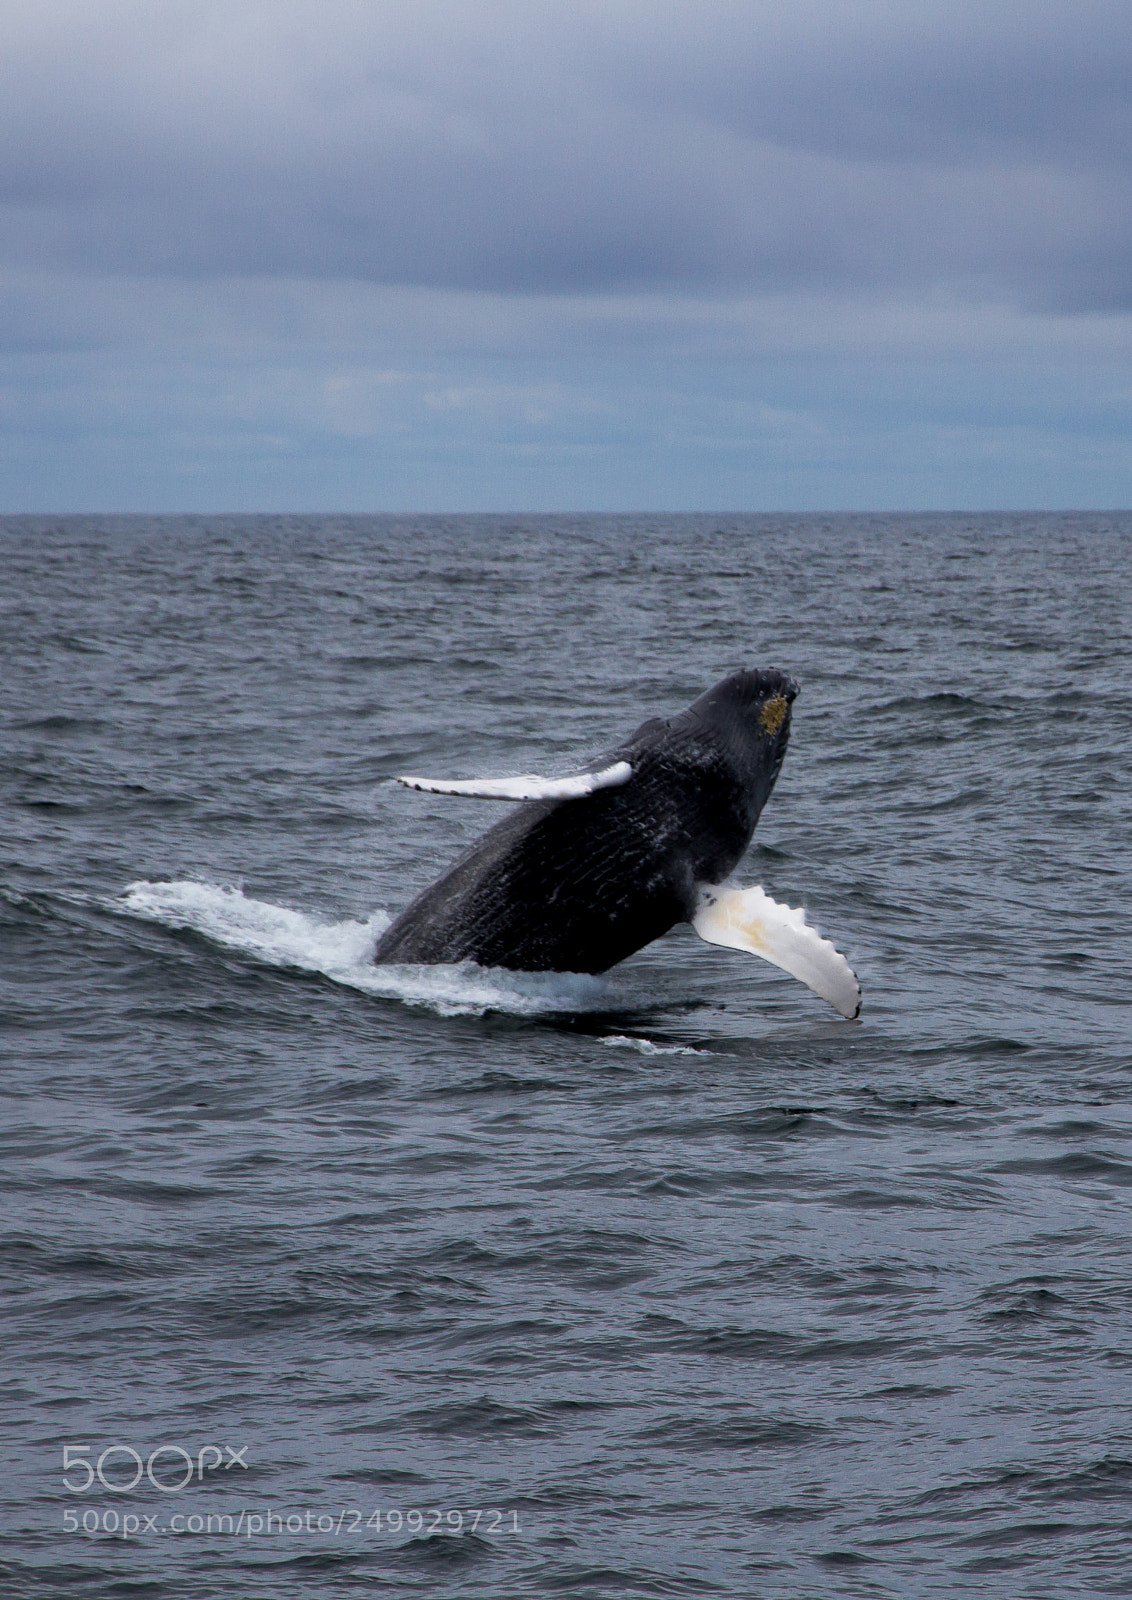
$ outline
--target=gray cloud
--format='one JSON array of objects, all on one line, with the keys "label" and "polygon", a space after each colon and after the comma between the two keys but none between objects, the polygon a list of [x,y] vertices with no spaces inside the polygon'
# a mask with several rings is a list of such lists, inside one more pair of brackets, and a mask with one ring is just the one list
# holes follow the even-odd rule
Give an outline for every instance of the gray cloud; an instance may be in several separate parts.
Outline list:
[{"label": "gray cloud", "polygon": [[1125,0],[780,0],[680,0],[663,7],[632,0],[151,0],[40,0],[5,15],[0,131],[0,506],[182,508],[1101,505],[1127,503],[1132,303],[1132,14]]},{"label": "gray cloud", "polygon": [[456,289],[575,293],[662,291],[950,293],[1073,312],[1132,306],[1132,15],[1125,4],[1036,5],[899,3],[763,5],[719,0],[659,9],[636,4],[386,4],[90,5],[47,0],[9,25],[7,90],[0,111],[0,254],[12,265],[191,277],[292,275]]}]

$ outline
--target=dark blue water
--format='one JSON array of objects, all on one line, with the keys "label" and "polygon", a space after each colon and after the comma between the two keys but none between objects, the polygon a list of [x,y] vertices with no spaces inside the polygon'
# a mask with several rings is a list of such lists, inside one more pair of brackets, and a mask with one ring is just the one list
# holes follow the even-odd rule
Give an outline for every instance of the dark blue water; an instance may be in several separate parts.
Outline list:
[{"label": "dark blue water", "polygon": [[[1044,517],[433,519],[8,519],[0,523],[0,953],[3,1012],[3,1592],[23,1596],[896,1596],[1128,1594],[1132,1490],[1132,937],[1128,908],[1132,845],[1132,515]],[[774,969],[678,931],[602,979],[372,970],[367,955],[379,930],[498,810],[390,787],[393,773],[563,772],[742,665],[787,667],[802,684],[787,761],[739,877],[806,911],[854,962],[866,994],[856,1026]]]}]

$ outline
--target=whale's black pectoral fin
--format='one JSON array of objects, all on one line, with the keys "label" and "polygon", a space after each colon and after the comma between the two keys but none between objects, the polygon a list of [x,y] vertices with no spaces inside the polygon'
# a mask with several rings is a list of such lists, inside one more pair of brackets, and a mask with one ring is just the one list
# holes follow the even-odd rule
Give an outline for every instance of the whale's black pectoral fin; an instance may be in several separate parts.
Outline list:
[{"label": "whale's black pectoral fin", "polygon": [[460,780],[441,780],[410,776],[399,776],[396,781],[408,787],[430,793],[484,799],[516,801],[583,798],[602,789],[624,785],[632,775],[632,767],[627,761],[618,761],[600,771],[556,779],[530,774],[504,778]]},{"label": "whale's black pectoral fin", "polygon": [[861,992],[858,981],[847,961],[831,943],[806,924],[804,911],[776,904],[759,886],[744,889],[702,884],[691,926],[707,942],[754,953],[795,977],[835,1007],[845,1019],[855,1019],[860,1012]]}]

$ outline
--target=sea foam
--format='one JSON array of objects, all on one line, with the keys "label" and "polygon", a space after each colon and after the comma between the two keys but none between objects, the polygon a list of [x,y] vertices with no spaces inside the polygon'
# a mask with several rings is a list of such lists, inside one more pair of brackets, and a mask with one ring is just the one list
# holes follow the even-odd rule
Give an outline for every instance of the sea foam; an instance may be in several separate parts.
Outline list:
[{"label": "sea foam", "polygon": [[481,1014],[490,1010],[522,1015],[598,1012],[624,1008],[630,997],[611,980],[574,973],[520,973],[479,967],[472,963],[431,966],[375,966],[372,959],[376,941],[392,919],[381,909],[364,920],[329,921],[301,911],[248,897],[241,889],[194,880],[133,882],[113,904],[114,909],[170,927],[191,929],[207,939],[271,965],[321,973],[332,980],[380,998],[428,1007],[442,1015]]}]

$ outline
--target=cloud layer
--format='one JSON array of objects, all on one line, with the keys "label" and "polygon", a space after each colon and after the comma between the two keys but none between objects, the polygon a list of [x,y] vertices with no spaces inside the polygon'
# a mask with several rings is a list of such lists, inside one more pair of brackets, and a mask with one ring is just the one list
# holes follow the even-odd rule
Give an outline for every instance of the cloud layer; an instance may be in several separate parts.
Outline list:
[{"label": "cloud layer", "polygon": [[9,88],[0,111],[0,184],[4,254],[13,263],[172,273],[346,276],[377,283],[545,292],[947,286],[1062,310],[1127,308],[1132,290],[1132,15],[1125,4],[1023,5],[952,3],[774,5],[713,0],[695,5],[450,3],[207,5],[45,3],[16,16],[7,44]]},{"label": "cloud layer", "polygon": [[[748,504],[1045,503],[1074,500],[1125,501],[1132,296],[1132,12],[1125,1],[701,0],[658,7],[631,0],[381,0],[193,0],[43,0],[6,16],[0,126],[0,506],[39,503],[64,481],[70,503],[97,481],[101,502],[175,503],[185,484],[207,482],[216,504],[249,503],[272,481],[305,504],[391,504],[393,466],[418,459],[420,472],[397,478],[396,504],[562,504],[568,477],[582,505],[647,503],[659,461],[685,463],[663,492],[673,504]],[[908,482],[884,497],[886,452],[898,454]],[[157,478],[125,469],[139,448],[150,453]],[[388,464],[368,474],[354,443]],[[448,463],[444,494],[426,496]]]}]

